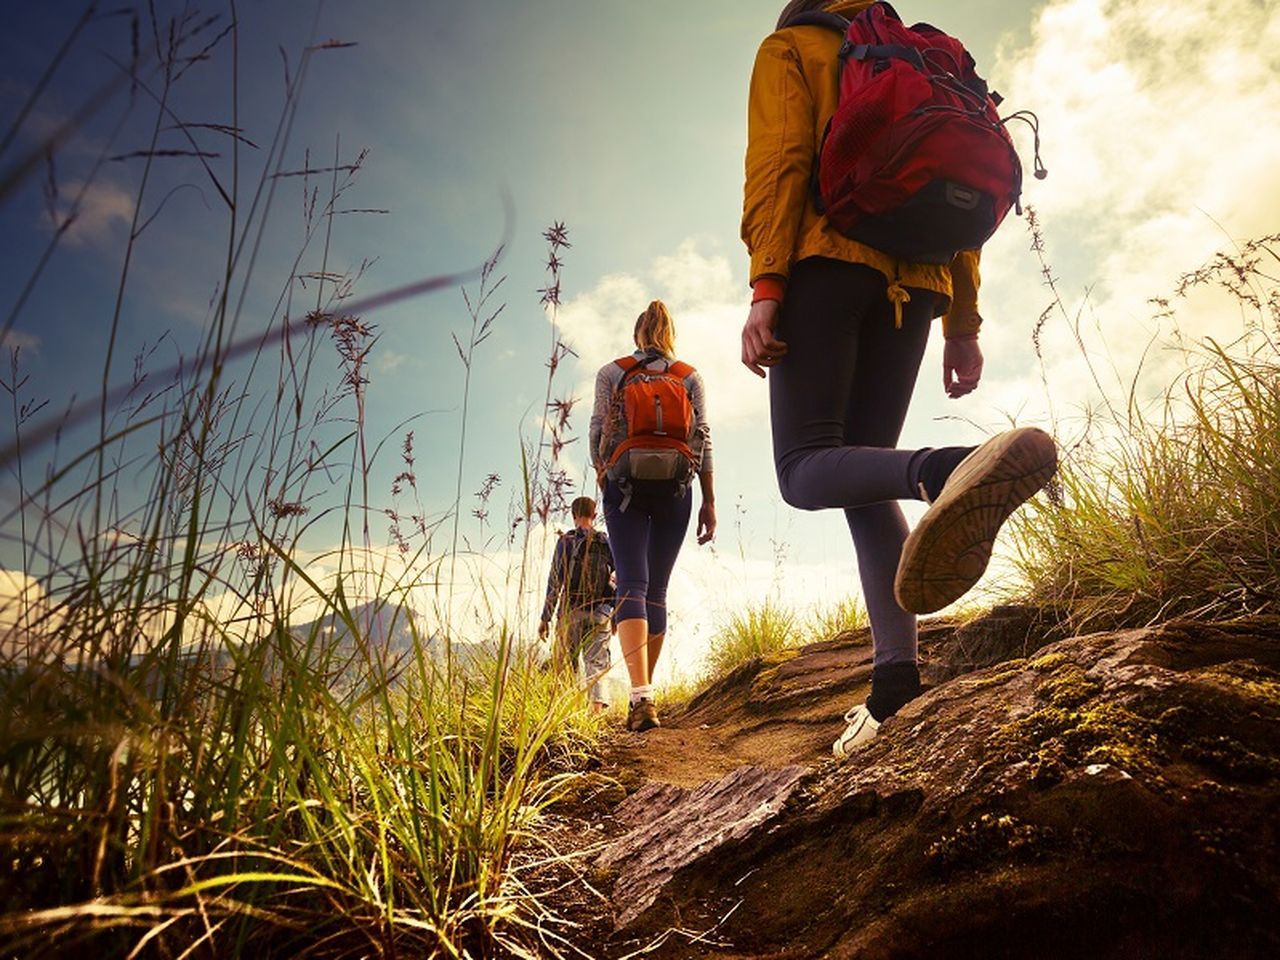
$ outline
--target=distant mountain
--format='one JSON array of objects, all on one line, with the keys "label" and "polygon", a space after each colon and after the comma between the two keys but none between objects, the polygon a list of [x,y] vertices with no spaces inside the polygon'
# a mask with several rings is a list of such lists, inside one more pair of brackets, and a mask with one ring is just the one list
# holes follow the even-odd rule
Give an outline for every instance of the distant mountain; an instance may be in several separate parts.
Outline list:
[{"label": "distant mountain", "polygon": [[[317,620],[291,627],[290,635],[298,643],[309,643],[314,638],[327,663],[343,666],[342,672],[347,673],[374,660],[387,669],[409,666],[415,655],[415,630],[428,656],[437,664],[443,663],[449,652],[444,638],[434,633],[426,635],[422,616],[411,608],[383,599],[377,599],[349,608],[349,617],[343,617],[331,611]],[[497,655],[496,645],[456,641],[451,642],[454,665],[468,668],[484,663]],[[353,636],[351,625],[356,628]]]},{"label": "distant mountain", "polygon": [[[333,610],[317,620],[291,627],[290,635],[301,644],[313,639],[332,656],[343,659],[359,654],[375,654],[386,664],[414,652],[414,626],[422,620],[412,609],[379,599],[349,608],[349,617],[343,617]],[[436,641],[433,637],[426,640],[429,648]]]},{"label": "distant mountain", "polygon": [[[202,645],[182,651],[176,658],[161,650],[136,654],[128,659],[130,682],[149,699],[161,700],[177,675],[187,679],[190,670],[211,681],[230,675],[244,656],[260,656],[263,672],[270,681],[280,681],[291,664],[324,677],[331,686],[363,685],[384,678],[391,681],[415,668],[415,632],[430,661],[442,666],[450,652],[439,634],[426,635],[421,614],[383,598],[352,606],[345,617],[331,611],[315,620],[291,626],[285,637],[270,635],[234,650],[220,646]],[[498,655],[495,644],[452,642],[453,667],[468,671],[492,661]]]}]

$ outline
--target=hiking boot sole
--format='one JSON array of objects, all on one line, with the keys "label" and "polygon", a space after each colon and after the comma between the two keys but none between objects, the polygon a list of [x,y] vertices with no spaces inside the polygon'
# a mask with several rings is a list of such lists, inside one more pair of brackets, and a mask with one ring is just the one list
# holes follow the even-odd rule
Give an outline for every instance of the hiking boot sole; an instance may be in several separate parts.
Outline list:
[{"label": "hiking boot sole", "polygon": [[979,580],[988,565],[997,531],[1015,510],[1044,486],[1057,469],[1056,445],[1048,434],[1036,428],[1020,428],[1000,434],[982,445],[956,467],[940,494],[905,541],[894,585],[895,596],[902,609],[917,614],[933,613],[958,599]]}]

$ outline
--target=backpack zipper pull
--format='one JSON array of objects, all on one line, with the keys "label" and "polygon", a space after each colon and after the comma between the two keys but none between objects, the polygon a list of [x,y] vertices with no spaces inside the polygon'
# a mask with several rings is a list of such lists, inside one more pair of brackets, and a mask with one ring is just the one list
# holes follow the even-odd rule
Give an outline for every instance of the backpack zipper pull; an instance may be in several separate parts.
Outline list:
[{"label": "backpack zipper pull", "polygon": [[1035,179],[1042,180],[1046,178],[1048,173],[1042,162],[1040,154],[1040,136],[1038,115],[1029,110],[1021,110],[1000,119],[1000,122],[1007,126],[1010,120],[1018,120],[1025,123],[1031,128],[1033,135],[1033,174]]},{"label": "backpack zipper pull", "polygon": [[660,435],[665,435],[663,414],[661,396],[655,396],[656,416],[656,425],[655,434]]}]

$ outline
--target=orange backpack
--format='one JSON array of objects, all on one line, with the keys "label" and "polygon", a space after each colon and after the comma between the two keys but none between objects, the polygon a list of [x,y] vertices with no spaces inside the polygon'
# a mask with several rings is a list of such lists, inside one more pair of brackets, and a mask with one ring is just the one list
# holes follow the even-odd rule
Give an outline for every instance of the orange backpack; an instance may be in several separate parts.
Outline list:
[{"label": "orange backpack", "polygon": [[614,361],[625,371],[615,391],[602,445],[610,478],[624,482],[632,480],[674,482],[678,490],[688,483],[695,471],[695,457],[689,443],[694,430],[695,414],[684,381],[695,370],[690,364],[669,360],[663,370],[652,370],[644,366],[654,358],[627,356]]}]

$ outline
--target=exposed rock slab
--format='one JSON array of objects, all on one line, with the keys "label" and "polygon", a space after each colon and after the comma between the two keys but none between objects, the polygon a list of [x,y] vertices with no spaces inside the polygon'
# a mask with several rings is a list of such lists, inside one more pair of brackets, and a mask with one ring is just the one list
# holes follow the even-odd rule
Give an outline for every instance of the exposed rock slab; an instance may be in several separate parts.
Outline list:
[{"label": "exposed rock slab", "polygon": [[725,844],[733,844],[768,828],[808,768],[796,765],[781,768],[743,767],[723,777],[693,789],[651,781],[619,805],[615,815],[633,829],[610,845],[597,860],[597,869],[617,872],[613,899],[618,926],[625,926],[647,909],[679,870],[693,866]]},{"label": "exposed rock slab", "polygon": [[[671,804],[672,821],[657,834],[641,823],[604,855],[618,872],[614,898],[629,898],[628,883],[644,888],[617,916],[632,941],[672,928],[710,929],[724,949],[670,937],[652,957],[716,955],[759,958],[1090,957],[1269,957],[1280,955],[1280,622],[1263,620],[1225,625],[1183,624],[1074,638],[940,683],[884,725],[879,736],[844,765],[821,762],[811,772],[745,771],[688,792],[654,785],[628,803],[632,810]],[[835,664],[803,663],[803,657],[831,653],[811,648],[761,680],[762,670],[723,689],[744,718],[774,689],[782,702],[819,704],[824,686],[812,679]],[[981,660],[1023,628],[1015,624],[1004,640],[985,638],[963,655]],[[708,698],[700,706],[710,717],[716,704]]]}]

